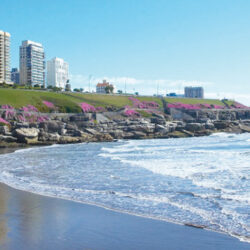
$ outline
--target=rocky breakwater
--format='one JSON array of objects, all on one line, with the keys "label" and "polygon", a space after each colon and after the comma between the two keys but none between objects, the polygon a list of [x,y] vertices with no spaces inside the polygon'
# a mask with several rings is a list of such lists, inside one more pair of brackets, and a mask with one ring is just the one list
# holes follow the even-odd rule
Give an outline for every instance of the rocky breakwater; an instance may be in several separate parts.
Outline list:
[{"label": "rocky breakwater", "polygon": [[217,132],[230,132],[235,133],[250,132],[250,111],[231,111],[230,115],[224,115],[211,110],[197,113],[197,111],[186,113],[177,120],[172,116],[164,114],[153,113],[151,117],[146,118],[135,116],[127,117],[121,112],[88,113],[74,114],[46,114],[47,118],[29,122],[18,120],[18,117],[13,117],[9,120],[1,118],[0,125],[0,147],[6,147],[32,145],[44,145],[87,142],[112,141],[118,139],[135,139],[158,138],[173,138],[197,136],[202,136]]}]

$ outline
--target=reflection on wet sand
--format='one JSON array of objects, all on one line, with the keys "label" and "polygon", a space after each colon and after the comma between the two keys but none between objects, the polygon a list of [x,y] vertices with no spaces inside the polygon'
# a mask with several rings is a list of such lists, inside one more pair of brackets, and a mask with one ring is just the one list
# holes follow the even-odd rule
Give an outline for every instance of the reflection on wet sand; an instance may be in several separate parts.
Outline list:
[{"label": "reflection on wet sand", "polygon": [[9,199],[8,194],[8,192],[4,191],[0,186],[0,244],[4,244],[7,240],[8,227],[6,217],[5,215],[7,211],[7,204]]}]

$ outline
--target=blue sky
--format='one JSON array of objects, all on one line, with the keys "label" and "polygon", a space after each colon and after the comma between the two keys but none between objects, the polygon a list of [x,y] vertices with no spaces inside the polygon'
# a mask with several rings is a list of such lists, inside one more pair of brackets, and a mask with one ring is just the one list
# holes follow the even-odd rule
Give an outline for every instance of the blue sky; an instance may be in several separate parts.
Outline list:
[{"label": "blue sky", "polygon": [[129,92],[138,91],[142,94],[154,94],[159,84],[159,94],[173,91],[182,92],[185,85],[201,85],[205,87],[205,97],[234,98],[250,106],[250,1],[245,0],[144,0],[23,0],[0,0],[0,29],[11,33],[11,51],[12,67],[18,67],[19,46],[22,40],[32,40],[43,44],[46,52],[46,60],[56,56],[64,58],[70,64],[71,84],[75,87],[82,87],[88,90],[88,79],[91,74],[91,90],[97,82],[104,78],[114,83],[118,89],[124,89],[125,81]]}]

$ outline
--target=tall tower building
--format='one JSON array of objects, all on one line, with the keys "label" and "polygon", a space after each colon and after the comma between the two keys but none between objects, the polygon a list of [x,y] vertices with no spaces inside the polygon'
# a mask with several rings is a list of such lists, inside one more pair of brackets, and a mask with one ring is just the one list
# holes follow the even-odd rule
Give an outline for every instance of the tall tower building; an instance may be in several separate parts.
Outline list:
[{"label": "tall tower building", "polygon": [[20,56],[19,60],[20,64],[20,84],[23,85],[33,86],[38,84],[38,85],[46,87],[45,86],[45,55],[44,50],[42,44],[27,40],[28,41],[23,41],[21,46],[20,47]]},{"label": "tall tower building", "polygon": [[11,82],[10,75],[10,34],[6,32],[0,30],[0,83],[9,83]]},{"label": "tall tower building", "polygon": [[69,74],[68,69],[69,67],[68,63],[63,60],[63,59],[55,57],[47,62],[47,87],[49,86],[56,87],[60,88],[65,89],[67,82],[69,78]]}]

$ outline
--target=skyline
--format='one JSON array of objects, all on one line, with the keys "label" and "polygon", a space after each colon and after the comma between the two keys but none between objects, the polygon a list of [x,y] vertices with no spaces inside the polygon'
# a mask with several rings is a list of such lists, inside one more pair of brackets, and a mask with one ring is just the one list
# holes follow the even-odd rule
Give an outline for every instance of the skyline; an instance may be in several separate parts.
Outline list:
[{"label": "skyline", "polygon": [[250,8],[250,1],[211,1],[207,2],[193,1],[143,1],[139,0],[122,2],[113,0],[105,1],[84,1],[62,2],[57,0],[52,3],[48,1],[37,1],[25,0],[21,2],[14,0],[10,3],[6,0],[2,0],[1,6],[4,10],[0,29],[11,33],[11,67],[19,67],[19,47],[23,40],[30,40],[44,44],[46,56],[46,61],[56,56],[64,59],[70,64],[71,82],[73,88],[83,88],[88,91],[89,76],[92,75],[91,84],[94,90],[95,85],[103,79],[115,84],[118,89],[124,90],[126,80],[127,92],[137,91],[141,94],[155,94],[159,85],[159,93],[173,92],[182,93],[184,86],[204,86],[206,98],[233,98],[250,106],[250,78],[249,74],[250,62],[250,33],[248,29],[250,22],[249,12]]}]

